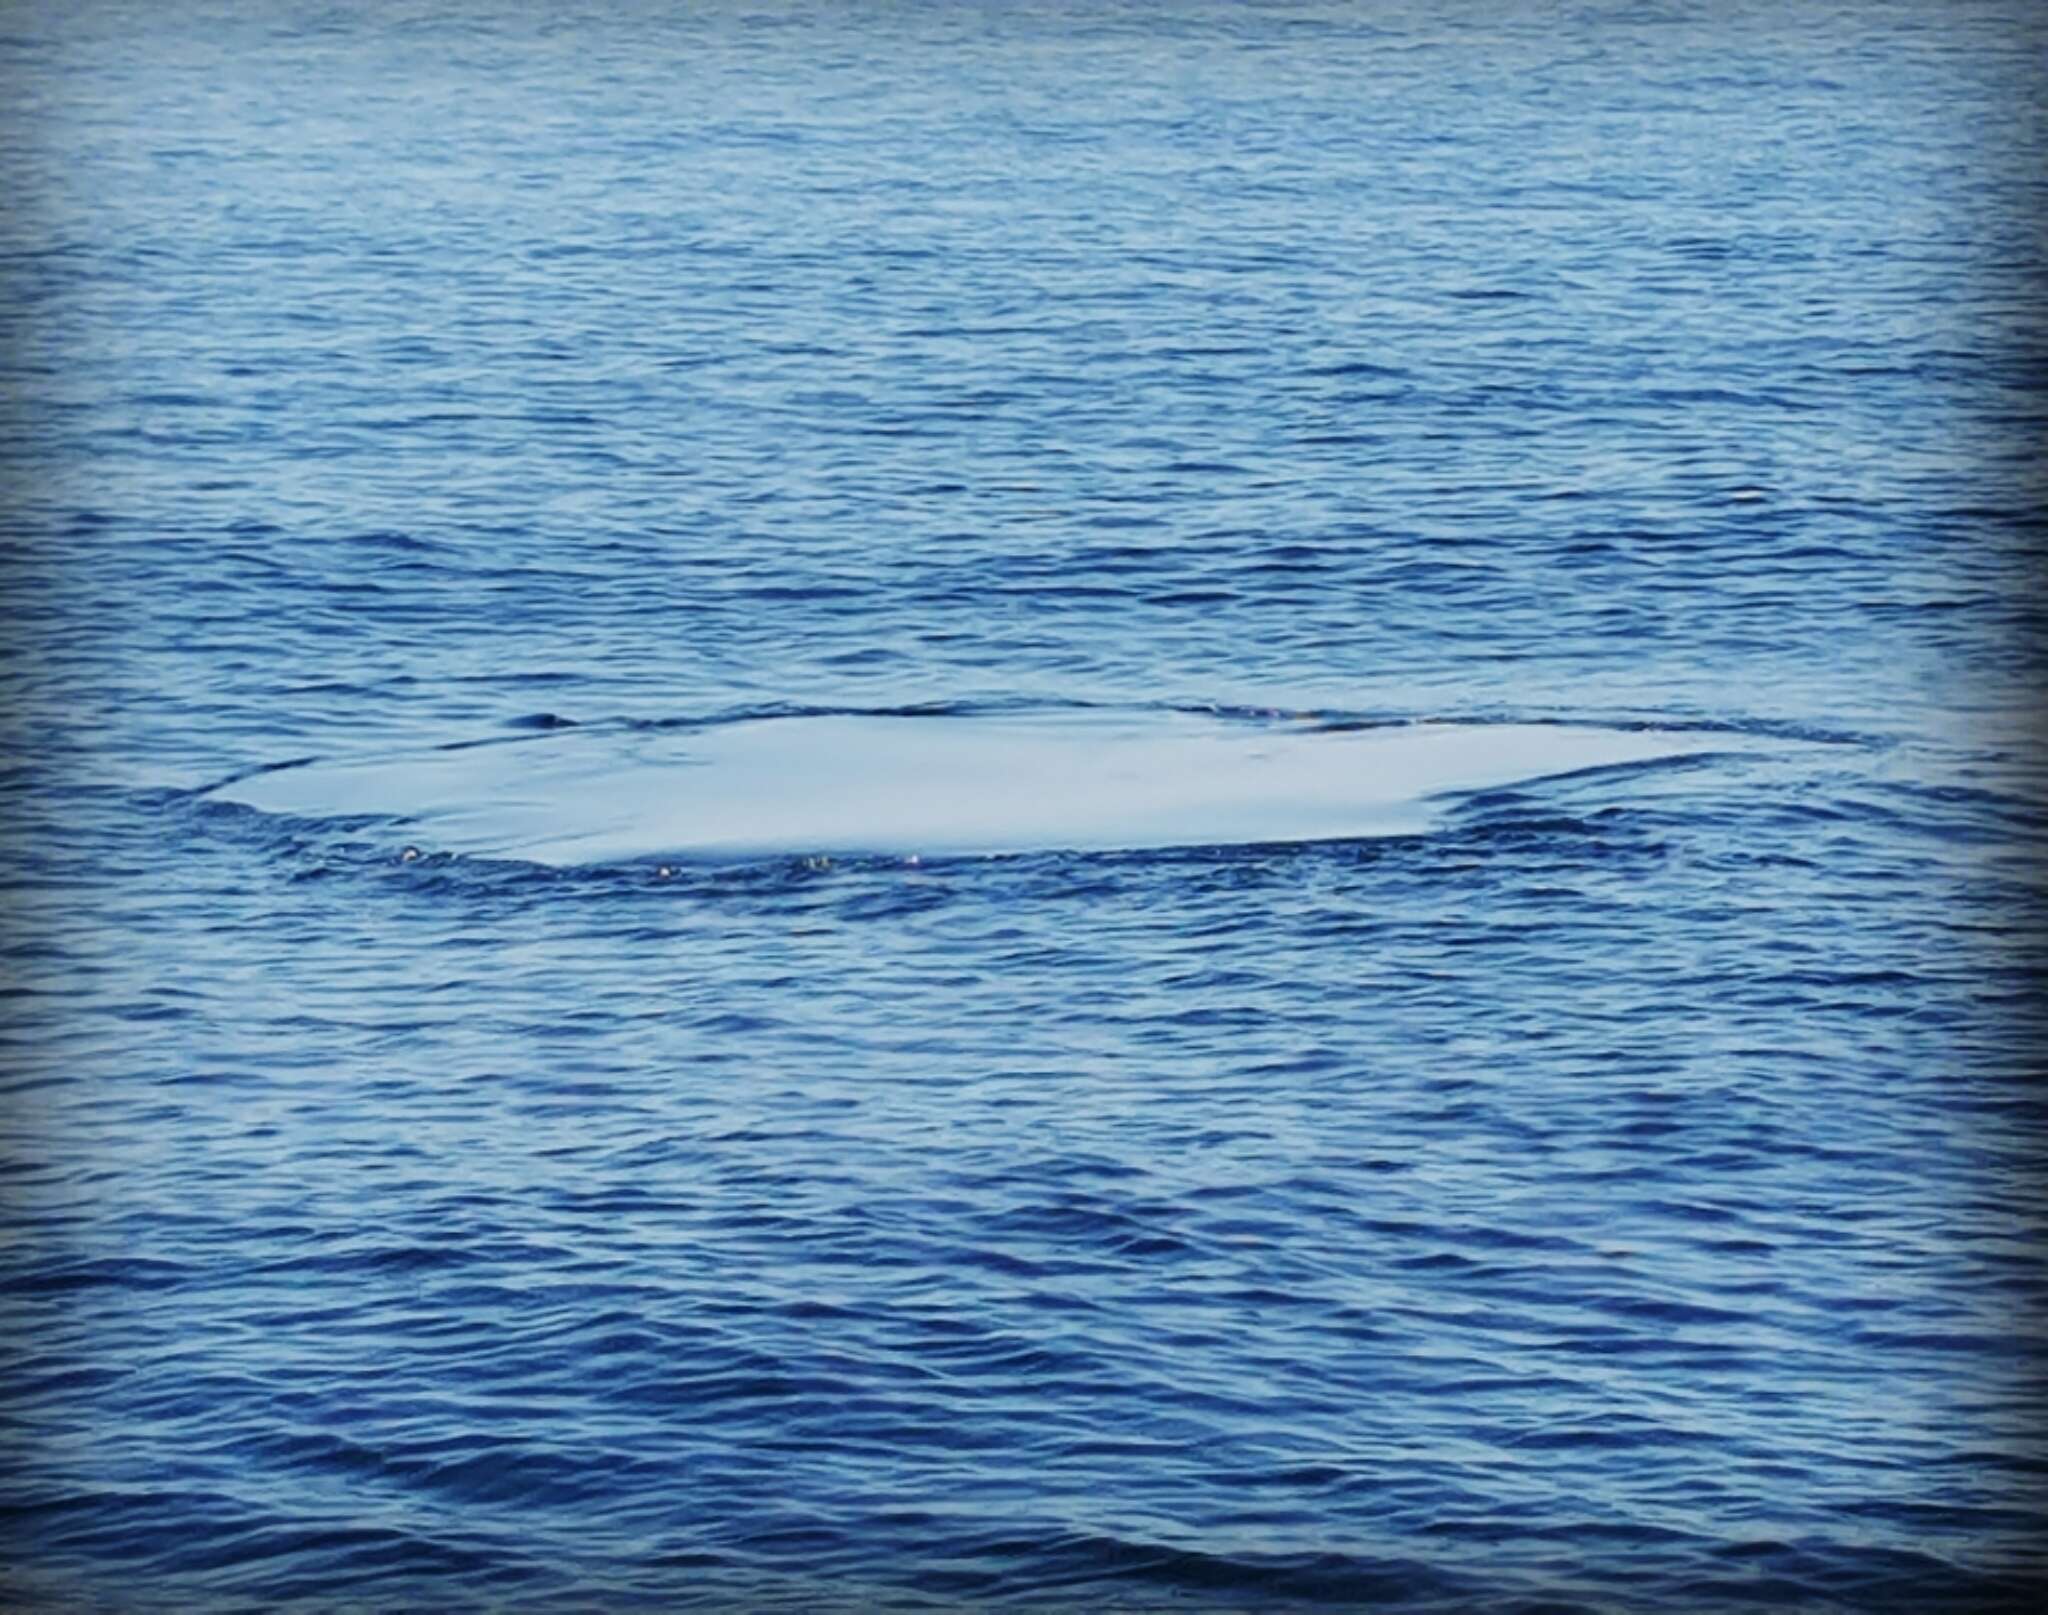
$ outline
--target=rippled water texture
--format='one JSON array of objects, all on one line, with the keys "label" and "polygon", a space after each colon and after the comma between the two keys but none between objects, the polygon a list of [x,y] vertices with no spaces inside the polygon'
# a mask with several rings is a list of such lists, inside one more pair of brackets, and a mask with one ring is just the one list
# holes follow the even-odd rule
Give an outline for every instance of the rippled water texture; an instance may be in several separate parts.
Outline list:
[{"label": "rippled water texture", "polygon": [[26,0],[0,9],[0,546],[5,1145],[0,1145],[0,1604],[30,1610],[2025,1610],[2047,1607],[2042,865],[2043,29],[2033,5],[821,4],[130,4]]}]

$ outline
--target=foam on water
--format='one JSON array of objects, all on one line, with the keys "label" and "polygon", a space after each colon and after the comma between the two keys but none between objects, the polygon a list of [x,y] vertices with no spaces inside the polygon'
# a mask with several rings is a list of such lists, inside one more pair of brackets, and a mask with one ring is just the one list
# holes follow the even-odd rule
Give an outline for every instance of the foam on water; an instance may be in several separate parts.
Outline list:
[{"label": "foam on water", "polygon": [[314,763],[269,771],[216,788],[216,797],[306,819],[376,814],[401,819],[441,850],[566,866],[661,856],[731,858],[793,853],[956,855],[1284,843],[1417,833],[1430,827],[1446,798],[1565,774],[1752,747],[1752,738],[1703,730],[1623,729],[1563,724],[1425,722],[1364,727],[1246,722],[1193,713],[1058,711],[988,716],[821,715],[751,719],[680,732],[573,730],[510,742],[437,749],[366,762]]}]

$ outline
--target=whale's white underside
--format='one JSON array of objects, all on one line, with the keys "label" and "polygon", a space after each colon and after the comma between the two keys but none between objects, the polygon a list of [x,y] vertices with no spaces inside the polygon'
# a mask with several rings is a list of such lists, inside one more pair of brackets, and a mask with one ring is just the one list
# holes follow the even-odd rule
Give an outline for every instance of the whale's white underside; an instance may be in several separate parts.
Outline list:
[{"label": "whale's white underside", "polygon": [[214,796],[294,816],[390,815],[424,848],[564,865],[611,863],[646,858],[868,853],[937,856],[1059,849],[1106,850],[1314,841],[1413,833],[1428,829],[1449,798],[1587,770],[1750,748],[1742,737],[1719,732],[1537,724],[1424,722],[1344,730],[1299,723],[1253,723],[1184,713],[1068,711],[991,717],[800,716],[749,720],[684,731],[567,730],[539,737],[361,762],[300,764],[217,787]]}]

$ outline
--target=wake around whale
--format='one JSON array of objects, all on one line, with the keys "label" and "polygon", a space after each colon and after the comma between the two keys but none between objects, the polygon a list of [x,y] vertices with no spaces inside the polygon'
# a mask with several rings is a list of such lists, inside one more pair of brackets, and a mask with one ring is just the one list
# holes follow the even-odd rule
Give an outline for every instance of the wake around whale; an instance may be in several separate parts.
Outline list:
[{"label": "wake around whale", "polygon": [[208,796],[294,817],[382,816],[404,823],[407,836],[438,851],[574,866],[673,858],[738,859],[786,854],[950,856],[1053,850],[1125,850],[1337,840],[1424,832],[1457,797],[1580,772],[1754,748],[1755,741],[1729,732],[1542,723],[1413,722],[1365,726],[1264,721],[1182,712],[1068,709],[991,715],[821,714],[756,718],[678,729],[576,728],[361,761],[303,763],[215,786]]}]

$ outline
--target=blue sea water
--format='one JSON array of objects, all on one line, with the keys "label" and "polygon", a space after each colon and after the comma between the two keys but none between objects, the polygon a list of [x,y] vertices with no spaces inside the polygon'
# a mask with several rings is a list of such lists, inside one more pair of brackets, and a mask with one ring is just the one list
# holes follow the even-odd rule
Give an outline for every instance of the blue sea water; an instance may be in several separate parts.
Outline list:
[{"label": "blue sea water", "polygon": [[[13,1608],[84,1610],[1949,1610],[2033,1607],[2047,1586],[2043,1035],[2042,498],[2048,33],[2029,4],[898,4],[249,4],[18,3],[0,12],[4,890],[0,1577]],[[1459,734],[1712,734],[1727,743],[1585,771],[1562,752],[1349,834],[1309,834],[1266,798],[1213,840],[1086,835],[1065,807],[1165,735],[1225,732],[1238,750]],[[916,736],[850,839],[672,859],[658,835],[537,862],[464,825],[631,810],[669,790],[687,806],[744,735],[783,744],[728,811],[850,824],[863,736]],[[1071,775],[1016,773],[939,817],[974,857],[878,844],[1003,725],[1043,725],[1081,748]]]}]

